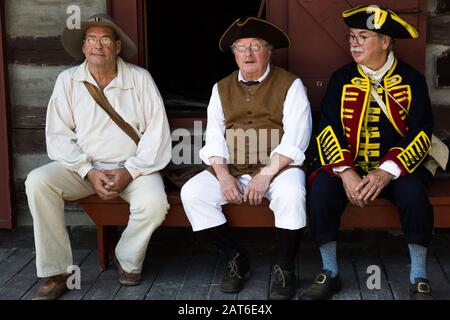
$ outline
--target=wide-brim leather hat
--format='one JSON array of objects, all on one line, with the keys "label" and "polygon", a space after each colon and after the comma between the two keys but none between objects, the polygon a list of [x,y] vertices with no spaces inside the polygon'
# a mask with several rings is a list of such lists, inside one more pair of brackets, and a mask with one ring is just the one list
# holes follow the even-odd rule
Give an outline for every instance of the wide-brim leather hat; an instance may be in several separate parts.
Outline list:
[{"label": "wide-brim leather hat", "polygon": [[375,5],[369,6],[360,6],[344,11],[342,15],[345,22],[350,28],[360,29],[364,29],[379,33],[398,39],[407,39],[416,38],[420,35],[416,29],[401,18],[394,12],[391,10],[381,8]]},{"label": "wide-brim leather hat", "polygon": [[82,21],[80,29],[70,29],[66,27],[63,31],[61,38],[62,44],[66,52],[74,58],[80,60],[84,58],[84,55],[82,51],[82,47],[83,43],[85,30],[94,26],[103,26],[108,27],[114,30],[119,40],[121,41],[122,45],[121,51],[119,55],[125,59],[131,58],[137,54],[137,49],[136,45],[126,33],[115,23],[111,17],[105,14],[95,14],[86,21]]},{"label": "wide-brim leather hat", "polygon": [[233,22],[229,28],[223,34],[219,41],[219,47],[221,51],[231,50],[230,48],[236,40],[244,38],[259,38],[265,40],[275,48],[288,48],[291,46],[291,42],[287,34],[280,28],[274,24],[261,18],[253,17],[246,17],[244,18],[240,18]]}]

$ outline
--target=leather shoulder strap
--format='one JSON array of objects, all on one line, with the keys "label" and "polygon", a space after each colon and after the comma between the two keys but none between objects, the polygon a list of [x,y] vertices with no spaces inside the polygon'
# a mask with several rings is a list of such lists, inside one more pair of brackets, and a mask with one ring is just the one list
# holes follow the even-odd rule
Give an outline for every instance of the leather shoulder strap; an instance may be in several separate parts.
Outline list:
[{"label": "leather shoulder strap", "polygon": [[130,125],[116,112],[100,89],[88,82],[84,80],[84,84],[87,89],[92,97],[96,102],[110,117],[119,127],[121,129],[137,144],[139,143],[140,139],[138,135]]}]

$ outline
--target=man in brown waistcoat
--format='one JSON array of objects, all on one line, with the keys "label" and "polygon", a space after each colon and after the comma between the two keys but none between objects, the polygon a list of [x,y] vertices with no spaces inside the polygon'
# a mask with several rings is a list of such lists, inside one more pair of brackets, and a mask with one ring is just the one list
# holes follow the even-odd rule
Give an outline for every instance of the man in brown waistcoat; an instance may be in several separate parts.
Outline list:
[{"label": "man in brown waistcoat", "polygon": [[290,47],[290,40],[285,32],[270,22],[254,17],[247,17],[235,21],[226,31],[219,42],[220,51],[232,50],[239,69],[214,85],[208,109],[208,122],[206,132],[206,143],[200,152],[200,158],[211,167],[187,182],[181,192],[184,208],[194,231],[199,238],[217,246],[228,260],[228,267],[220,289],[227,293],[239,292],[250,275],[250,268],[247,256],[230,236],[226,219],[222,212],[222,205],[229,203],[260,205],[264,196],[268,199],[275,216],[275,224],[280,242],[280,256],[274,268],[269,299],[291,299],[298,291],[298,281],[295,275],[295,260],[301,229],[306,226],[305,193],[305,174],[299,167],[303,165],[312,130],[310,106],[303,84],[298,77],[270,63],[273,49]]}]

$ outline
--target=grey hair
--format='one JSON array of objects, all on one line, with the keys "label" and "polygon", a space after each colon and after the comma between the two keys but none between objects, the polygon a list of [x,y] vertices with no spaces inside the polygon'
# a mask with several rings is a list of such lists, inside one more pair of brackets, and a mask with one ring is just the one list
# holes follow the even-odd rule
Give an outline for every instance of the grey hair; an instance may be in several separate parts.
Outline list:
[{"label": "grey hair", "polygon": [[387,49],[388,52],[390,52],[394,50],[395,43],[395,39],[389,36],[379,33],[377,33],[378,38],[382,39],[384,37],[388,37],[389,39],[389,45]]}]

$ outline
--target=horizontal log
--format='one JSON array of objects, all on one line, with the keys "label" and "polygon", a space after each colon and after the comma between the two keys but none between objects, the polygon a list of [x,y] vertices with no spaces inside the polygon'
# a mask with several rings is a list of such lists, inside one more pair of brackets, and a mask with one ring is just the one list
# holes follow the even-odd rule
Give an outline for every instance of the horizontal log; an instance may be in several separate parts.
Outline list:
[{"label": "horizontal log", "polygon": [[[45,127],[47,107],[15,106],[11,107],[12,119],[12,128],[17,129],[42,129]],[[179,114],[170,110],[170,107],[167,112],[171,128],[192,128],[194,124],[194,121],[202,121],[202,126],[206,129],[206,111],[203,110],[190,113],[191,114]]]},{"label": "horizontal log", "polygon": [[17,38],[11,38],[7,40],[8,58],[10,63],[29,65],[46,65],[50,66],[67,65],[72,65],[79,64],[79,61],[77,61],[65,52],[63,48],[59,37],[38,38],[26,37],[21,37]]},{"label": "horizontal log", "polygon": [[[32,107],[16,106],[12,108],[13,112],[13,119],[12,123],[13,133],[13,152],[16,154],[28,154],[45,153],[46,151],[44,126],[45,128],[45,120],[46,108]],[[433,111],[435,122],[435,134],[446,139],[450,138],[450,105],[433,105]],[[185,123],[181,120],[171,119],[170,122],[172,127],[179,127],[179,123]]]},{"label": "horizontal log", "polygon": [[15,154],[14,157],[14,177],[16,181],[21,180],[19,179],[25,180],[30,171],[36,168],[44,165],[51,162],[46,153],[38,153],[36,154],[21,154],[23,155]]},{"label": "horizontal log", "polygon": [[13,129],[13,150],[14,154],[29,154],[44,153],[46,152],[45,137],[45,129]]},{"label": "horizontal log", "polygon": [[42,129],[45,127],[46,115],[47,108],[43,107],[35,107],[19,106],[15,106],[11,109],[12,119],[12,129]]},{"label": "horizontal log", "polygon": [[428,43],[444,45],[450,45],[450,14],[442,14],[428,17]]},{"label": "horizontal log", "polygon": [[450,13],[450,1],[446,0],[437,0],[436,9],[436,13]]},{"label": "horizontal log", "polygon": [[73,12],[67,13],[68,7],[74,4],[80,7],[81,11],[81,19],[85,20],[94,13],[106,13],[106,0],[85,0],[69,1],[27,0],[25,1],[1,1],[5,3],[6,29],[7,33],[12,37],[27,36],[35,37],[52,36],[59,36],[68,19],[73,16]]},{"label": "horizontal log", "polygon": [[9,67],[10,104],[14,106],[19,106],[42,107],[46,106],[53,91],[56,80],[59,74],[64,70],[68,68],[67,66],[45,66],[10,64]]},{"label": "horizontal log", "polygon": [[434,125],[434,133],[441,138],[449,140],[450,138],[450,106],[440,105],[434,105],[433,107]]}]

